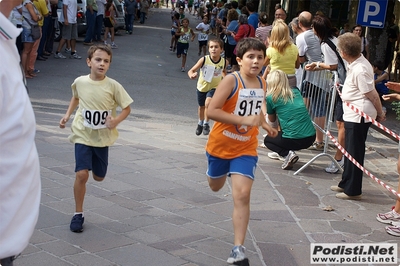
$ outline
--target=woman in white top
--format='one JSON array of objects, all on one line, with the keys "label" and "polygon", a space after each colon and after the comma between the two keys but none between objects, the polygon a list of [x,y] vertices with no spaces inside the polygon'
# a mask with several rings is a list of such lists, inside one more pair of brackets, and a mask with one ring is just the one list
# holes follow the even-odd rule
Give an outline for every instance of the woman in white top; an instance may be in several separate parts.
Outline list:
[{"label": "woman in white top", "polygon": [[363,29],[361,25],[357,25],[352,28],[352,32],[361,38],[361,52],[368,61],[369,59],[369,43],[367,39],[362,35],[363,31]]}]

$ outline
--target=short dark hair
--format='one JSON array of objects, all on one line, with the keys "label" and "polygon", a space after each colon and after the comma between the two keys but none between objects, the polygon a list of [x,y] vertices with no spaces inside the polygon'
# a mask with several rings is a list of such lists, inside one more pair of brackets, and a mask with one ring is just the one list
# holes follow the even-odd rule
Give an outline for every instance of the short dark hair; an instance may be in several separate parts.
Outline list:
[{"label": "short dark hair", "polygon": [[263,51],[264,57],[266,56],[266,47],[265,45],[260,39],[252,37],[248,37],[250,38],[244,38],[239,41],[237,45],[236,56],[240,58],[243,58],[243,56],[247,51],[252,50]]},{"label": "short dark hair", "polygon": [[94,54],[96,50],[100,50],[105,51],[109,56],[110,54],[110,63],[112,60],[112,50],[110,46],[102,44],[97,44],[90,46],[87,53],[87,57],[90,61],[92,59],[93,55]]},{"label": "short dark hair", "polygon": [[379,60],[375,60],[372,65],[382,71],[385,69],[384,64],[383,62]]},{"label": "short dark hair", "polygon": [[247,2],[246,4],[246,8],[247,8],[249,12],[255,12],[256,10],[255,4],[252,2]]},{"label": "short dark hair", "polygon": [[224,43],[222,39],[215,37],[210,37],[208,40],[208,44],[209,46],[210,42],[214,42],[219,44],[219,45],[223,50],[224,46]]}]

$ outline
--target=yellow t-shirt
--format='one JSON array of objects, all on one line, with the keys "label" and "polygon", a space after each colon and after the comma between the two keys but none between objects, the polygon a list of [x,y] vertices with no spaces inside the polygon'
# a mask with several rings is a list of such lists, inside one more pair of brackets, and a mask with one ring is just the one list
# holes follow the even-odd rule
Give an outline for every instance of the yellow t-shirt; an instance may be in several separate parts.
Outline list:
[{"label": "yellow t-shirt", "polygon": [[101,81],[95,81],[90,79],[89,75],[77,77],[71,86],[74,97],[79,99],[79,105],[77,110],[71,127],[72,133],[68,139],[73,143],[78,143],[94,147],[104,147],[112,145],[118,137],[118,132],[116,128],[110,130],[103,125],[108,114],[116,118],[116,109],[119,105],[123,109],[129,106],[134,101],[125,90],[119,82],[107,77]]},{"label": "yellow t-shirt", "polygon": [[48,15],[49,11],[47,7],[46,1],[44,0],[34,0],[33,3],[34,4],[36,8],[39,12],[42,17],[42,19],[38,21],[38,25],[42,27],[43,25],[44,16]]},{"label": "yellow t-shirt", "polygon": [[[216,88],[222,79],[223,77],[223,73],[225,66],[225,59],[221,57],[219,61],[217,62],[212,61],[211,57],[208,55],[205,56],[205,61],[203,65],[200,70],[200,73],[199,78],[197,84],[197,89],[201,92],[207,92],[214,88]],[[207,74],[208,70],[212,72],[212,75],[211,74]],[[209,82],[205,79],[209,78]],[[210,80],[211,75],[212,77]]]},{"label": "yellow t-shirt", "polygon": [[296,45],[292,44],[291,45],[287,47],[283,54],[279,53],[278,50],[272,47],[268,47],[266,52],[267,54],[266,56],[270,59],[270,63],[271,71],[279,69],[286,73],[287,75],[291,74],[295,74],[295,63],[297,59],[298,55],[298,49]]}]

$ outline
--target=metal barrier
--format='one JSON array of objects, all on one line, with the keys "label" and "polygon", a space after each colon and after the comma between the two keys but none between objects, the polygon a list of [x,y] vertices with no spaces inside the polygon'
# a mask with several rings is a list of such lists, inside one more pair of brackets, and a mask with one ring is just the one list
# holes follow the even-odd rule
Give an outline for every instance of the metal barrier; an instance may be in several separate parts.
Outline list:
[{"label": "metal barrier", "polygon": [[[340,86],[337,71],[320,70],[322,71],[304,71],[300,90],[302,92],[304,100],[309,111],[310,116],[317,131],[321,131],[324,135],[324,147],[323,152],[315,156],[298,170],[293,174],[296,175],[302,171],[316,160],[321,157],[325,156],[335,163],[340,170],[341,168],[333,156],[327,153],[329,138],[326,133],[330,131],[332,123],[334,122],[334,112],[337,95],[337,87]],[[322,125],[316,122],[314,121],[324,121]]]}]

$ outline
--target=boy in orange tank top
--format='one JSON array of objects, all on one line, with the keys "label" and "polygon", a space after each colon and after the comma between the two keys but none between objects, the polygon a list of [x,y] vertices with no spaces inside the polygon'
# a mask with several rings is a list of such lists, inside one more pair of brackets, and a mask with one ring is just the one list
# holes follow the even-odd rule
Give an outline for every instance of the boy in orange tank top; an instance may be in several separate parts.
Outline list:
[{"label": "boy in orange tank top", "polygon": [[250,215],[250,194],[258,159],[257,153],[258,139],[258,129],[260,125],[273,137],[277,136],[278,131],[267,124],[262,113],[261,106],[265,104],[266,82],[258,76],[262,69],[266,51],[266,46],[257,38],[245,38],[239,42],[237,52],[237,60],[240,67],[240,71],[227,75],[219,84],[207,111],[208,117],[215,121],[213,129],[210,134],[206,147],[206,155],[208,159],[207,175],[210,188],[214,191],[218,191],[224,186],[227,176],[231,177],[234,206],[232,216],[234,231],[234,246],[227,262],[231,264],[242,265],[248,265],[248,260],[245,254],[244,242]]}]

